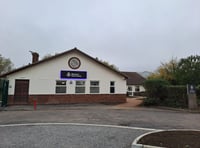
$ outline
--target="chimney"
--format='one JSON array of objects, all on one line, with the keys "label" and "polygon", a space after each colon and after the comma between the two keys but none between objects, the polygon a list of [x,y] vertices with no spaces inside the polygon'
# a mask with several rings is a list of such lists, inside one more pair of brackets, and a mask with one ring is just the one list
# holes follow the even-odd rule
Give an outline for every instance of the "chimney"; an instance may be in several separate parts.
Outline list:
[{"label": "chimney", "polygon": [[30,51],[32,55],[32,64],[33,64],[39,61],[39,54],[36,52]]}]

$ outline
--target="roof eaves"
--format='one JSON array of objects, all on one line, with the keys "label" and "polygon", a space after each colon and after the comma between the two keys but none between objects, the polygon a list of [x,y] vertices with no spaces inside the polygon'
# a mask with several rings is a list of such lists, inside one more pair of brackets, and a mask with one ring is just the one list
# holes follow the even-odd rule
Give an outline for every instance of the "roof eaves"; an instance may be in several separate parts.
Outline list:
[{"label": "roof eaves", "polygon": [[38,62],[27,65],[24,66],[13,70],[9,72],[5,73],[1,75],[0,74],[0,78],[6,77],[6,76],[14,73],[28,68],[32,67],[37,65],[51,60],[63,55],[64,54],[65,54],[75,49],[76,48],[69,50],[62,53],[58,54],[54,56],[52,56],[43,60],[38,61]]},{"label": "roof eaves", "polygon": [[116,70],[101,62],[85,53],[81,51],[75,47],[76,48],[74,48],[70,50],[68,50],[59,54],[55,55],[43,60],[39,61],[35,63],[24,66],[9,72],[4,74],[0,75],[0,78],[6,77],[6,76],[22,70],[32,67],[37,65],[51,60],[59,57],[65,54],[72,52],[77,52],[82,54],[98,63],[103,66],[122,76],[126,79],[129,78],[126,75],[121,72]]}]

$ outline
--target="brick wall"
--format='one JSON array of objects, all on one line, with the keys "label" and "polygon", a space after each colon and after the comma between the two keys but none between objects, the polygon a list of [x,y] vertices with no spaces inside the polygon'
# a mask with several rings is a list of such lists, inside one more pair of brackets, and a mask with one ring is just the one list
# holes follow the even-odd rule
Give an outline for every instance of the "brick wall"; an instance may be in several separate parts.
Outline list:
[{"label": "brick wall", "polygon": [[37,104],[64,104],[81,103],[112,103],[122,103],[126,102],[126,95],[124,94],[75,94],[71,95],[67,94],[69,95],[30,95],[28,101],[29,102],[22,102],[18,103],[14,102],[14,96],[9,96],[8,99],[8,105],[21,104],[33,104],[33,100],[36,100],[37,102]]}]

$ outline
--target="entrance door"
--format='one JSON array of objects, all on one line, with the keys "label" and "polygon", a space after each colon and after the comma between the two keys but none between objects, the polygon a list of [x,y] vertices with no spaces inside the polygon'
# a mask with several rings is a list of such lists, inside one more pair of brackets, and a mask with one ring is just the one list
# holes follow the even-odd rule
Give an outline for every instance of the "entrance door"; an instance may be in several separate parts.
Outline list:
[{"label": "entrance door", "polygon": [[29,80],[16,80],[15,83],[15,89],[14,98],[14,102],[18,104],[26,104],[28,102],[29,88]]}]

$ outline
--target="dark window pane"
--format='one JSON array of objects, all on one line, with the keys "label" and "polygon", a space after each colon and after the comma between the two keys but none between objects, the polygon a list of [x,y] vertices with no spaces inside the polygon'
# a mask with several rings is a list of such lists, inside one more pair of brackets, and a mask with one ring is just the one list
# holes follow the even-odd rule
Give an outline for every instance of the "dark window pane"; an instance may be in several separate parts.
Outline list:
[{"label": "dark window pane", "polygon": [[99,81],[91,81],[90,84],[90,86],[99,86]]},{"label": "dark window pane", "polygon": [[99,93],[99,87],[90,87],[90,93]]},{"label": "dark window pane", "polygon": [[56,85],[66,85],[66,81],[56,81]]},{"label": "dark window pane", "polygon": [[136,92],[139,92],[140,91],[140,87],[138,86],[136,86],[135,89]]},{"label": "dark window pane", "polygon": [[132,87],[129,86],[128,89],[128,91],[132,91]]},{"label": "dark window pane", "polygon": [[115,87],[110,87],[110,93],[115,93]]},{"label": "dark window pane", "polygon": [[85,87],[76,87],[75,89],[75,93],[85,93]]},{"label": "dark window pane", "polygon": [[76,85],[83,86],[85,85],[85,81],[76,81]]},{"label": "dark window pane", "polygon": [[56,93],[66,93],[66,87],[64,87],[56,86]]},{"label": "dark window pane", "polygon": [[115,82],[113,81],[111,81],[110,84],[110,86],[115,86]]},{"label": "dark window pane", "polygon": [[127,92],[128,97],[129,96],[132,96],[134,94],[131,92]]}]

